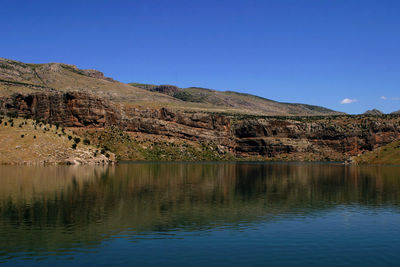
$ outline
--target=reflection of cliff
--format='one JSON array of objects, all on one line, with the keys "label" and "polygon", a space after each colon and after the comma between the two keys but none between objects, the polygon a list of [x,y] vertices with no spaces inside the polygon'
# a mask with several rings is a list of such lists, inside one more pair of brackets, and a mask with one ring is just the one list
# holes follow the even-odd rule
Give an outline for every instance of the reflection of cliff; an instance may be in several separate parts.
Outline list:
[{"label": "reflection of cliff", "polygon": [[[282,217],[321,212],[339,205],[388,205],[395,207],[400,204],[398,167],[347,167],[340,165],[276,164],[133,164],[107,167],[65,167],[43,168],[21,167],[17,170],[12,167],[2,167],[0,171],[0,228],[1,232],[0,251],[9,251],[7,247],[21,247],[25,250],[40,248],[50,249],[76,247],[76,243],[86,244],[94,244],[111,235],[124,231],[135,233],[144,233],[152,231],[165,231],[182,228],[189,229],[198,229],[224,225],[233,227],[238,224],[270,219],[278,220]],[[31,176],[32,182],[28,181]]]}]

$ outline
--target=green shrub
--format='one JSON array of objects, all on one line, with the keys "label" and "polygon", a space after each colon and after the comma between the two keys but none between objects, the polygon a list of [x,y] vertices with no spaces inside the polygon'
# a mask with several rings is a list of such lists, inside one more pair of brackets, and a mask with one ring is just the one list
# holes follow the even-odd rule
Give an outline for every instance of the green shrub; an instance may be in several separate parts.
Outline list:
[{"label": "green shrub", "polygon": [[90,139],[89,141],[86,137],[83,141],[83,144],[88,145],[90,145]]},{"label": "green shrub", "polygon": [[74,144],[72,144],[71,148],[74,149],[76,149],[77,145],[75,142]]}]

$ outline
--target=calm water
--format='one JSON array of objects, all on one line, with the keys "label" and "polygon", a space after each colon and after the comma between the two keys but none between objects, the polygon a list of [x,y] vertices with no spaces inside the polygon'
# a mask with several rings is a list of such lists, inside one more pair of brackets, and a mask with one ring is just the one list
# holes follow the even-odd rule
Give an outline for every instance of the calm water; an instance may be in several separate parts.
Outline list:
[{"label": "calm water", "polygon": [[72,166],[40,167],[0,166],[0,263],[14,265],[107,265],[111,264],[150,265],[325,265],[355,266],[400,265],[400,167],[380,167],[376,166],[354,167],[331,164],[251,164],[247,163],[197,164],[172,164],[144,163],[104,167]]}]

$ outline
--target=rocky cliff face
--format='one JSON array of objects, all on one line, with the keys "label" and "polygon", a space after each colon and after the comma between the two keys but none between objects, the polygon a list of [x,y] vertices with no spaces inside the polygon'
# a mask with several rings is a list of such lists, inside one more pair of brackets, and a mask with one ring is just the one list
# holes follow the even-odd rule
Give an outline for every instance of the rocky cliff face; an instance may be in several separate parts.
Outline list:
[{"label": "rocky cliff face", "polygon": [[354,116],[348,116],[329,119],[315,119],[307,121],[299,121],[288,119],[263,119],[243,121],[238,124],[234,127],[234,134],[236,138],[236,153],[243,155],[263,155],[269,157],[276,157],[282,155],[296,155],[295,159],[320,160],[345,160],[350,157],[389,143],[396,139],[400,138],[400,117],[388,116],[385,118]]},{"label": "rocky cliff face", "polygon": [[227,141],[231,137],[230,124],[230,119],[223,116],[198,113],[193,113],[173,112],[164,108],[159,109],[141,108],[128,108],[121,105],[117,105],[105,100],[86,93],[76,92],[69,92],[65,93],[37,93],[24,95],[20,94],[15,94],[10,97],[0,97],[0,111],[4,114],[17,114],[20,116],[28,116],[33,118],[42,119],[54,124],[56,123],[68,127],[96,127],[100,128],[108,126],[115,125],[121,129],[127,131],[178,137],[191,140],[212,141],[228,145]]},{"label": "rocky cliff face", "polygon": [[26,116],[41,120],[45,120],[53,124],[57,123],[69,127],[103,127],[107,124],[117,123],[120,116],[115,107],[109,102],[85,93],[75,92],[69,92],[65,93],[36,93],[24,95],[22,94],[15,94],[10,97],[0,97],[0,111],[5,114],[9,113],[21,116]]},{"label": "rocky cliff face", "polygon": [[265,118],[261,119],[241,119],[219,115],[211,114],[178,112],[167,109],[135,108],[118,105],[86,93],[76,92],[50,93],[15,94],[10,97],[0,97],[0,111],[5,114],[10,113],[41,119],[69,127],[90,127],[101,128],[114,125],[125,131],[164,136],[202,142],[212,142],[223,147],[225,151],[230,151],[240,157],[255,157],[282,160],[345,160],[352,156],[389,143],[400,137],[400,116],[392,115],[380,116],[351,116],[312,118],[306,117],[294,119]]}]

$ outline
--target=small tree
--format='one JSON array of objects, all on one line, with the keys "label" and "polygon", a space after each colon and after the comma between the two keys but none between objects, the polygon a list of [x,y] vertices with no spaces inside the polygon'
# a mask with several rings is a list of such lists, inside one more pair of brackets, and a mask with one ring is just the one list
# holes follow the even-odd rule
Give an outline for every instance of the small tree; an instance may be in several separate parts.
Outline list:
[{"label": "small tree", "polygon": [[83,141],[83,144],[88,145],[90,145],[90,139],[89,141],[86,137]]},{"label": "small tree", "polygon": [[77,145],[81,140],[79,137],[75,137],[74,140],[74,141]]},{"label": "small tree", "polygon": [[74,145],[73,143],[71,147],[73,148],[71,149],[76,149],[77,145],[75,142]]}]

